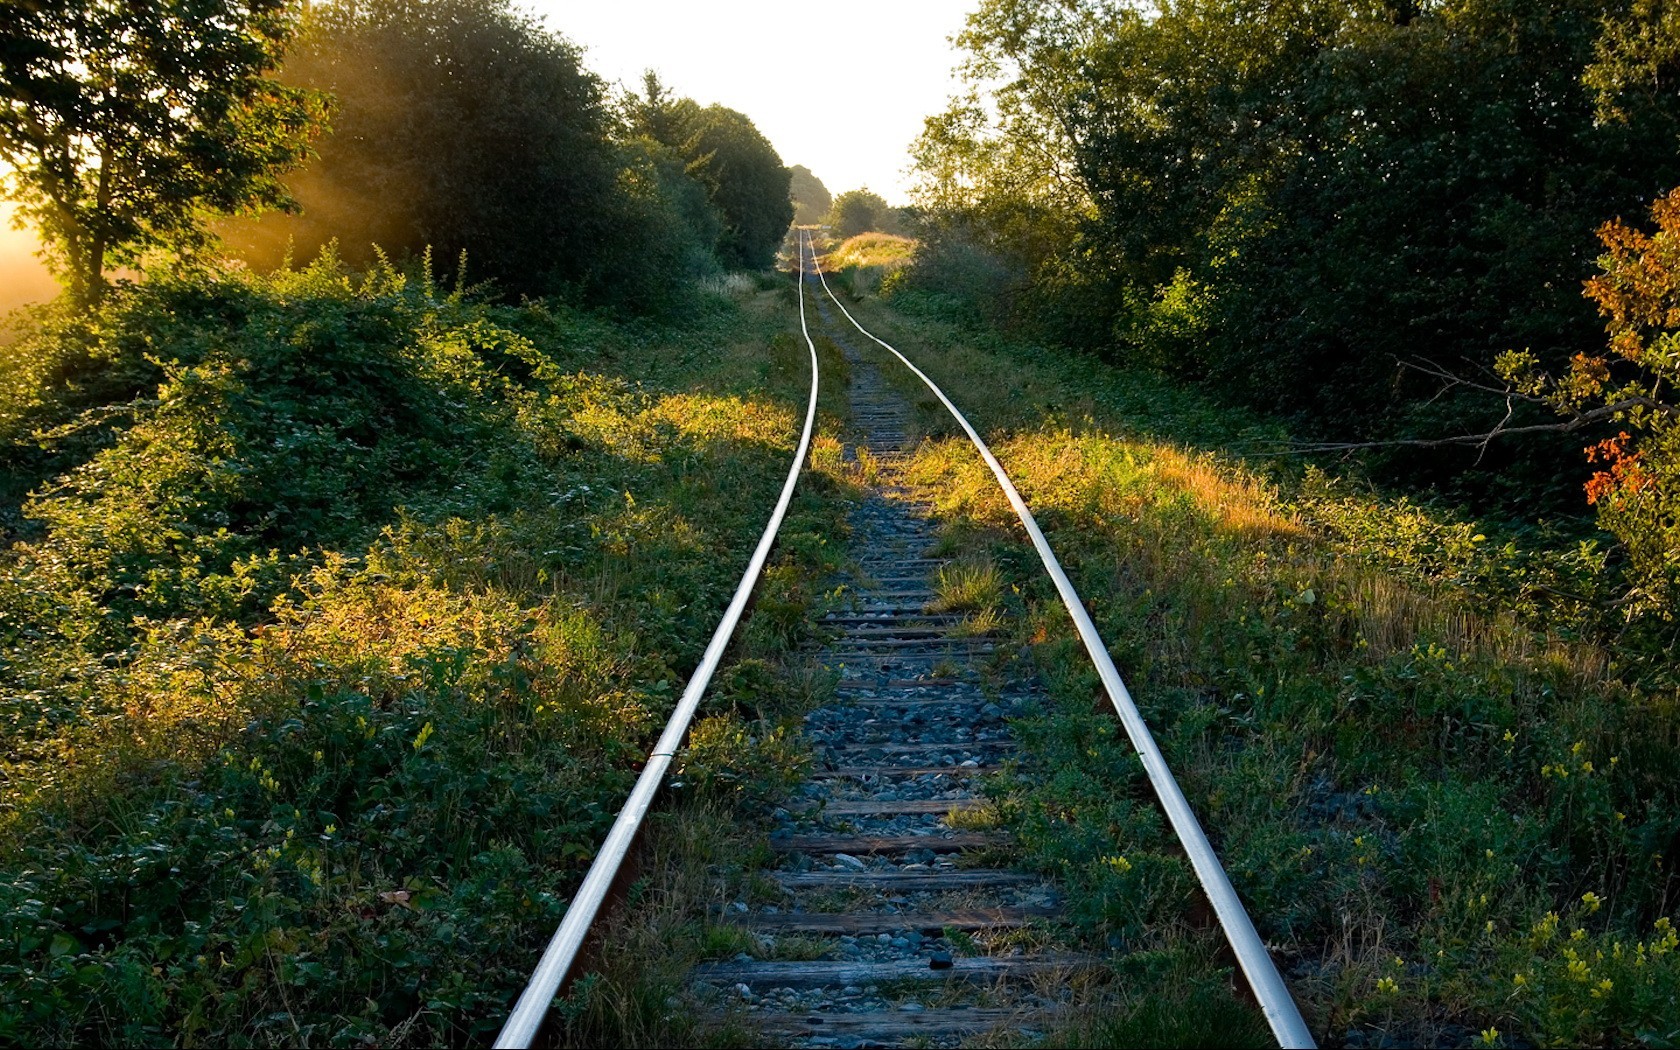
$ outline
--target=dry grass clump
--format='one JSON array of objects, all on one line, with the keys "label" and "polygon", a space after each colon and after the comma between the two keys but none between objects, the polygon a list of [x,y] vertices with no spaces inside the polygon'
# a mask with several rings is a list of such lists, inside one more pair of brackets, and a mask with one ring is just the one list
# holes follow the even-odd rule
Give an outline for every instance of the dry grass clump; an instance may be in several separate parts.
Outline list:
[{"label": "dry grass clump", "polygon": [[886,233],[873,232],[856,235],[846,240],[825,257],[825,270],[839,270],[851,266],[895,267],[905,265],[911,260],[918,243],[915,239]]}]

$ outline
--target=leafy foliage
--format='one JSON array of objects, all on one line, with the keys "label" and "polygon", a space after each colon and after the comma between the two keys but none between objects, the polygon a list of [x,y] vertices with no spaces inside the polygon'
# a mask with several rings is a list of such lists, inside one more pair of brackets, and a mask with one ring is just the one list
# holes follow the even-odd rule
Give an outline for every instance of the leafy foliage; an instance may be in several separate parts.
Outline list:
[{"label": "leafy foliage", "polygon": [[[47,480],[27,504],[27,533],[0,560],[0,719],[5,741],[0,782],[0,1033],[33,1044],[463,1042],[487,1036],[524,980],[721,606],[786,469],[806,382],[803,360],[756,308],[707,297],[691,328],[625,327],[561,306],[495,307],[384,265],[355,277],[328,255],[302,272],[181,277],[116,290],[97,311],[54,321],[31,338],[66,364],[10,383],[0,406],[9,463],[34,441],[56,446]],[[755,778],[786,777],[802,758],[787,737],[724,709],[685,766],[707,792],[757,791]],[[805,494],[786,526],[800,537],[824,526],[822,499]],[[58,405],[60,376],[104,375]],[[792,580],[766,597],[797,607]],[[775,571],[793,578],[806,557],[792,554]]]},{"label": "leafy foliage", "polygon": [[[962,37],[976,91],[930,121],[917,149],[927,221],[928,287],[939,288],[939,253],[948,247],[999,260],[1013,273],[1003,317],[1045,337],[1093,348],[1204,382],[1223,397],[1290,413],[1306,431],[1349,439],[1460,432],[1466,419],[1492,421],[1486,404],[1401,365],[1422,358],[1474,373],[1507,349],[1526,349],[1554,369],[1594,338],[1591,312],[1576,293],[1591,267],[1593,229],[1680,181],[1672,144],[1680,127],[1680,101],[1661,87],[1673,64],[1664,4],[1458,0],[1418,5],[1305,0],[1263,6],[1218,0],[1141,5],[1089,2],[1049,5],[993,0],[974,13]],[[1551,479],[1562,442],[1534,446],[1521,474],[1498,448],[1482,461],[1531,497],[1541,492],[1565,507],[1574,497]],[[1442,480],[1468,464],[1416,453],[1393,461],[1392,470],[1413,480]]]},{"label": "leafy foliage", "polygon": [[451,270],[464,255],[472,279],[492,278],[506,293],[545,294],[571,290],[592,301],[655,307],[673,284],[706,270],[708,247],[694,227],[679,173],[613,141],[614,126],[601,82],[581,66],[578,50],[500,0],[379,1],[317,5],[282,73],[292,82],[330,91],[337,100],[334,134],[321,143],[319,159],[293,180],[303,214],[228,228],[229,239],[241,254],[268,269],[293,253],[309,259],[335,240],[352,263],[370,263],[380,250],[417,257],[428,248]]},{"label": "leafy foliage", "polygon": [[790,178],[789,194],[795,206],[795,222],[801,225],[814,225],[823,222],[833,205],[833,198],[821,181],[804,165],[794,165],[789,168]]},{"label": "leafy foliage", "polygon": [[651,70],[644,78],[644,95],[630,97],[626,107],[632,131],[662,145],[684,160],[688,174],[703,186],[724,227],[716,245],[721,260],[726,266],[760,268],[769,266],[795,214],[790,192],[792,176],[771,145],[744,114],[719,105],[702,107],[692,99],[674,99]]},{"label": "leafy foliage", "polygon": [[707,189],[723,220],[725,229],[719,252],[726,265],[753,268],[769,267],[795,212],[789,196],[790,176],[773,147],[744,114],[714,104],[695,114],[685,146],[690,171]]},{"label": "leafy foliage", "polygon": [[0,158],[13,168],[1,189],[25,203],[22,214],[38,227],[49,249],[48,259],[78,301],[101,296],[109,264],[138,264],[153,250],[188,251],[203,246],[205,213],[228,213],[290,204],[278,175],[304,158],[324,116],[323,96],[269,78],[293,32],[293,9],[285,0],[167,0],[161,3],[120,4],[65,0],[39,0],[0,8]]},{"label": "leafy foliage", "polygon": [[1587,282],[1587,295],[1596,302],[1607,326],[1608,353],[1576,353],[1567,371],[1555,378],[1541,372],[1532,353],[1504,354],[1498,364],[1518,395],[1541,401],[1578,421],[1605,417],[1624,429],[1585,448],[1594,470],[1585,487],[1588,502],[1597,505],[1600,523],[1624,543],[1631,562],[1633,589],[1630,613],[1651,612],[1671,621],[1680,607],[1680,434],[1672,391],[1680,371],[1680,218],[1680,191],[1672,192],[1652,204],[1655,232],[1647,234],[1616,219],[1599,231],[1606,251],[1600,260],[1600,273]]},{"label": "leafy foliage", "polygon": [[841,193],[834,201],[827,220],[835,236],[845,239],[852,238],[864,233],[884,231],[890,210],[885,200],[865,187]]}]

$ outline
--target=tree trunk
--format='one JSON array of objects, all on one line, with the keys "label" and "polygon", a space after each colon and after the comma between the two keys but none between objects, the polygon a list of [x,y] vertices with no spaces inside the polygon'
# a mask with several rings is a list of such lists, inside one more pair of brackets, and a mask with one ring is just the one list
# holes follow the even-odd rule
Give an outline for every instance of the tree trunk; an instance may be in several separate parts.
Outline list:
[{"label": "tree trunk", "polygon": [[103,272],[108,244],[108,236],[105,219],[110,204],[113,162],[108,141],[101,143],[100,161],[91,244],[85,258],[84,273],[80,276],[83,286],[81,299],[88,304],[98,303],[106,291]]}]

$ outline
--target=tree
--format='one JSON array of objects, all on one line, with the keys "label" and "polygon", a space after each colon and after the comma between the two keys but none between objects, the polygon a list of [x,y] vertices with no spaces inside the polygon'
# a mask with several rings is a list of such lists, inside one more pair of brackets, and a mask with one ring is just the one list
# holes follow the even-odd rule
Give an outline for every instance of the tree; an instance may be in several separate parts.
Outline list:
[{"label": "tree", "polygon": [[700,107],[691,99],[674,97],[655,71],[650,69],[643,73],[643,94],[638,96],[630,92],[625,103],[625,116],[631,135],[645,138],[680,154],[684,151],[692,135]]},{"label": "tree", "polygon": [[304,213],[296,217],[271,217],[253,229],[230,231],[230,239],[258,265],[275,265],[289,249],[307,258],[336,238],[350,261],[368,261],[375,245],[392,254],[417,254],[429,247],[444,270],[466,253],[471,278],[492,278],[508,293],[546,294],[569,288],[610,296],[595,278],[595,261],[601,248],[618,244],[621,160],[611,139],[613,127],[601,81],[582,67],[577,49],[500,0],[344,0],[317,5],[282,73],[288,81],[330,91],[339,99],[334,133],[319,144],[319,158],[292,181]]},{"label": "tree", "polygon": [[0,159],[14,168],[2,189],[23,204],[19,214],[37,225],[47,245],[46,259],[77,300],[92,301],[104,294],[106,270],[113,264],[135,264],[157,249],[188,252],[206,243],[206,215],[285,206],[289,199],[278,175],[303,159],[326,114],[320,94],[279,84],[267,75],[278,63],[294,27],[289,0],[157,0],[145,4],[99,0],[27,0],[0,5]]},{"label": "tree", "polygon": [[1532,354],[1506,354],[1500,366],[1522,394],[1542,399],[1573,419],[1608,417],[1620,428],[1616,434],[1584,449],[1595,470],[1586,484],[1587,501],[1597,506],[1599,522],[1625,544],[1636,605],[1672,621],[1680,611],[1680,410],[1673,393],[1680,379],[1680,222],[1680,188],[1651,205],[1655,230],[1649,234],[1615,219],[1598,231],[1605,252],[1598,261],[1599,272],[1586,283],[1586,296],[1596,303],[1608,336],[1608,352],[1576,354],[1558,379],[1538,374]]},{"label": "tree", "polygon": [[891,210],[883,198],[864,187],[843,192],[834,201],[827,220],[837,237],[848,238],[866,232],[883,231],[889,220]]},{"label": "tree", "polygon": [[832,196],[821,181],[804,165],[795,165],[790,168],[790,198],[795,206],[795,222],[802,225],[814,225],[823,222],[832,207]]},{"label": "tree", "polygon": [[745,115],[717,104],[696,112],[685,151],[691,159],[688,171],[706,187],[726,226],[720,245],[720,257],[728,265],[758,268],[770,266],[795,212],[789,196],[790,174],[772,145]]},{"label": "tree", "polygon": [[[1020,291],[1010,298],[1012,319],[1042,338],[1074,343],[1199,381],[1222,396],[1294,417],[1299,432],[1342,442],[1461,432],[1483,406],[1462,387],[1445,397],[1405,360],[1423,355],[1461,371],[1487,370],[1505,347],[1530,347],[1553,370],[1596,335],[1592,314],[1573,289],[1591,269],[1594,228],[1680,181],[1679,17],[1671,0],[1157,0],[1153,2],[984,0],[961,36],[973,91],[928,125],[915,150],[930,227],[917,266],[937,264],[941,245],[973,242],[1014,266]],[[1558,449],[1535,446],[1524,473],[1500,451],[1483,462],[1487,484],[1519,483],[1530,498],[1552,482]],[[1419,450],[1391,457],[1384,471],[1474,487],[1465,458]],[[1574,502],[1567,484],[1544,489],[1554,503]],[[1531,405],[1519,426],[1545,418]]]},{"label": "tree", "polygon": [[644,74],[644,94],[628,96],[623,106],[629,133],[662,145],[685,160],[687,174],[703,186],[724,227],[716,245],[720,261],[729,266],[768,267],[795,213],[790,196],[791,175],[772,146],[746,115],[719,105],[701,107],[691,99],[674,97],[651,70]]}]

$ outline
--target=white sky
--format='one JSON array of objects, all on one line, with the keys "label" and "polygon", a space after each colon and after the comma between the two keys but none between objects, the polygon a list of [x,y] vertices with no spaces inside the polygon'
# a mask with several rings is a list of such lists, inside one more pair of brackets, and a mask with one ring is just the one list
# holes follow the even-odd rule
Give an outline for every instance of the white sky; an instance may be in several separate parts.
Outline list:
[{"label": "white sky", "polygon": [[786,165],[805,164],[833,194],[866,185],[895,204],[907,203],[907,148],[921,131],[923,118],[940,111],[956,86],[949,76],[958,58],[948,42],[980,0],[856,0],[836,5],[784,0],[516,0],[585,51],[584,65],[610,82],[639,87],[642,70],[653,67],[673,93],[707,104],[719,103],[745,113],[774,145]]}]

